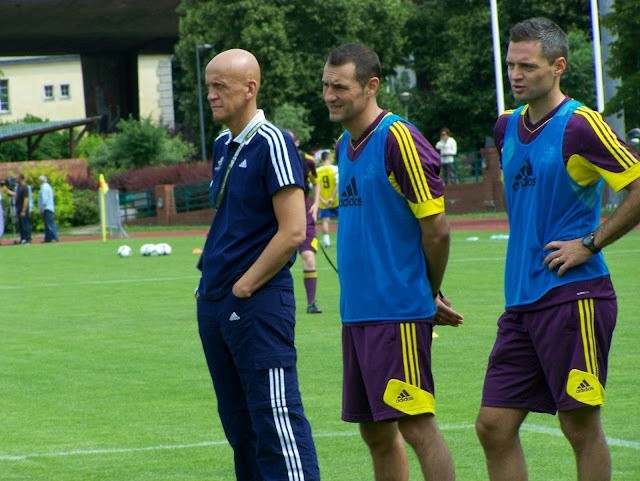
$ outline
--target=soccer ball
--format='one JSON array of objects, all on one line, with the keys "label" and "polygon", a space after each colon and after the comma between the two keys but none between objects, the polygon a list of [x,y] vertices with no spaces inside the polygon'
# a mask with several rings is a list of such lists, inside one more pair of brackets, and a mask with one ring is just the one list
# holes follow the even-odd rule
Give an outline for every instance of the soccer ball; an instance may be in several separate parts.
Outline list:
[{"label": "soccer ball", "polygon": [[150,256],[154,251],[155,253],[155,246],[152,244],[143,244],[140,248],[140,253],[144,256]]},{"label": "soccer ball", "polygon": [[130,257],[132,253],[132,249],[128,246],[127,245],[123,245],[118,248],[117,253],[119,257]]},{"label": "soccer ball", "polygon": [[160,254],[161,255],[169,255],[172,253],[172,249],[170,245],[166,243],[163,243],[156,245],[156,249]]}]

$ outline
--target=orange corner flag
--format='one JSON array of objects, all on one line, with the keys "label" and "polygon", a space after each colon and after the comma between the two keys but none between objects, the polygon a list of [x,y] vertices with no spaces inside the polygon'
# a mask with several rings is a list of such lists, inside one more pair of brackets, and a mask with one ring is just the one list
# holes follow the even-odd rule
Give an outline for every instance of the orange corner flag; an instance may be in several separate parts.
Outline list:
[{"label": "orange corner flag", "polygon": [[105,180],[103,174],[100,174],[99,177],[99,187],[101,191],[105,194],[107,193],[109,189],[108,185]]}]

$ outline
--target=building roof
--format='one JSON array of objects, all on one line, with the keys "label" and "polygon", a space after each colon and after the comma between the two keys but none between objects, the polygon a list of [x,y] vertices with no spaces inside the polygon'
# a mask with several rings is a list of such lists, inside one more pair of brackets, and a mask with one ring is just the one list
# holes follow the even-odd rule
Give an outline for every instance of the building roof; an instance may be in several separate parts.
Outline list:
[{"label": "building roof", "polygon": [[0,5],[0,55],[7,56],[71,54],[102,54],[108,52],[171,53],[179,35],[179,15],[176,10],[181,0],[117,0],[100,1],[94,0],[1,0]]},{"label": "building roof", "polygon": [[[22,122],[7,124],[0,124],[0,142],[8,141],[23,138],[28,138],[28,160],[31,160],[31,155],[44,135],[51,132],[67,129],[72,129],[75,127],[84,126],[83,130],[76,136],[71,135],[69,140],[70,144],[70,156],[74,158],[74,153],[75,147],[86,130],[88,125],[102,120],[100,116],[96,116],[82,119],[55,121],[48,121],[36,123],[26,123]],[[31,141],[31,137],[36,137],[35,141]]]}]

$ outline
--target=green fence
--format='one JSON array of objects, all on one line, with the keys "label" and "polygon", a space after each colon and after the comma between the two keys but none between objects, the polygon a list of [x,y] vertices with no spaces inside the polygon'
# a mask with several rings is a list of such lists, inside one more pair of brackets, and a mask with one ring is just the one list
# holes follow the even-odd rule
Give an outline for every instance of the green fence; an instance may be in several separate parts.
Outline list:
[{"label": "green fence", "polygon": [[473,152],[462,152],[457,154],[454,161],[454,168],[455,178],[457,183],[464,183],[481,182],[482,178],[483,172],[486,167],[485,161],[481,157],[479,152],[475,151]]},{"label": "green fence", "polygon": [[[182,184],[174,186],[174,199],[176,212],[181,213],[209,208],[212,207],[209,186],[209,181],[201,181],[197,182]],[[126,222],[127,220],[148,217],[152,217],[156,215],[156,202],[154,189],[145,189],[145,190],[126,192],[120,193],[120,212],[122,221]]]},{"label": "green fence", "polygon": [[[209,185],[211,183],[207,180],[197,182],[174,185],[174,199],[176,212],[181,213],[210,208],[212,204]],[[156,216],[156,202],[154,189],[147,189],[138,191],[120,193],[120,200],[121,218],[123,222],[132,219]],[[466,183],[481,182],[484,169],[486,168],[484,161],[480,156],[480,152],[462,152],[457,154],[454,163],[455,183]]]},{"label": "green fence", "polygon": [[120,201],[120,207],[121,221],[126,222],[127,220],[145,217],[151,217],[156,215],[156,203],[154,189],[146,189],[146,190],[127,192],[122,192],[119,197]]},{"label": "green fence", "polygon": [[209,185],[209,181],[201,181],[191,183],[176,185],[174,187],[174,192],[175,208],[178,213],[204,209],[212,207]]}]

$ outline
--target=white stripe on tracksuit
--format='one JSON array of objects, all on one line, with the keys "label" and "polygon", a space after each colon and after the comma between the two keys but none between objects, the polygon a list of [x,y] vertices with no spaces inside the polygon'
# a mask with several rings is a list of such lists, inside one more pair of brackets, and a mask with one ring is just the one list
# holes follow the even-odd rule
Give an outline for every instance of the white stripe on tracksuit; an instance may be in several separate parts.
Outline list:
[{"label": "white stripe on tracksuit", "polygon": [[257,132],[266,139],[270,147],[270,158],[280,186],[293,185],[295,182],[291,166],[291,162],[282,132],[276,127],[266,122]]},{"label": "white stripe on tracksuit", "polygon": [[287,468],[289,481],[304,481],[304,474],[302,468],[302,464],[293,431],[290,422],[288,408],[286,404],[286,397],[284,377],[284,368],[271,368],[269,372],[270,396],[275,426],[278,433],[283,455]]}]

